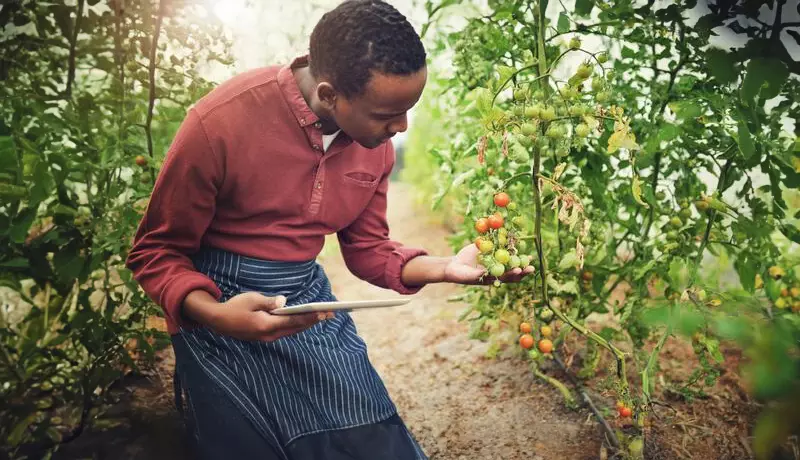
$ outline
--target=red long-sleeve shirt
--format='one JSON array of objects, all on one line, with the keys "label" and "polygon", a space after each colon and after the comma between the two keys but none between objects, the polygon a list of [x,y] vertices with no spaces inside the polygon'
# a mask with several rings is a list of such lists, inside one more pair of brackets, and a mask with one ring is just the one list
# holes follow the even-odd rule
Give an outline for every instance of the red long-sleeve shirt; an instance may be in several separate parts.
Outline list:
[{"label": "red long-sleeve shirt", "polygon": [[421,288],[404,286],[400,276],[403,265],[413,257],[427,253],[422,249],[408,248],[390,239],[386,215],[388,180],[396,158],[391,141],[373,149],[365,149],[341,132],[324,153],[319,120],[306,103],[293,76],[292,67],[307,62],[301,57],[290,66],[261,68],[241,74],[216,87],[189,110],[167,154],[126,263],[148,296],[164,308],[169,332],[175,333],[182,322],[180,311],[184,299],[192,290],[205,290],[217,298],[222,294],[212,280],[196,270],[188,256],[205,245],[256,258],[285,261],[304,261],[314,259],[322,249],[326,234],[337,233],[345,263],[354,275],[370,283],[403,294],[413,294]]}]

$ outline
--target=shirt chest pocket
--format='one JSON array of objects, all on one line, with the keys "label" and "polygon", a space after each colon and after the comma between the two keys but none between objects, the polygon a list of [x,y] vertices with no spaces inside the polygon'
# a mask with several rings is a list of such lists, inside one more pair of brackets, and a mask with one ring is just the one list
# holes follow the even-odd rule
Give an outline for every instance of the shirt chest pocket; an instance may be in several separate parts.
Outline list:
[{"label": "shirt chest pocket", "polygon": [[329,215],[331,222],[335,228],[340,229],[349,226],[366,209],[373,197],[381,181],[381,176],[365,169],[349,170],[340,174],[335,178],[336,184],[335,202],[329,202],[328,210],[336,209],[336,212]]},{"label": "shirt chest pocket", "polygon": [[345,173],[342,177],[344,183],[368,189],[373,189],[377,187],[380,177],[373,173],[368,171],[356,170]]}]

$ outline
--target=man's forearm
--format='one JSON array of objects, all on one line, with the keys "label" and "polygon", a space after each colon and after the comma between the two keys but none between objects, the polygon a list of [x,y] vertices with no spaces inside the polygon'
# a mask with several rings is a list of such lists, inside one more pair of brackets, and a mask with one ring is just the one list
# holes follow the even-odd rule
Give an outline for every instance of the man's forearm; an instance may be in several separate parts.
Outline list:
[{"label": "man's forearm", "polygon": [[444,282],[445,278],[445,268],[452,259],[448,257],[422,256],[417,256],[408,261],[404,266],[401,275],[401,279],[404,285],[411,287],[414,286],[420,286],[428,284]]},{"label": "man's forearm", "polygon": [[181,311],[181,314],[185,317],[205,325],[210,325],[214,324],[215,319],[220,312],[219,303],[211,294],[204,290],[196,290],[189,293],[184,300]]}]

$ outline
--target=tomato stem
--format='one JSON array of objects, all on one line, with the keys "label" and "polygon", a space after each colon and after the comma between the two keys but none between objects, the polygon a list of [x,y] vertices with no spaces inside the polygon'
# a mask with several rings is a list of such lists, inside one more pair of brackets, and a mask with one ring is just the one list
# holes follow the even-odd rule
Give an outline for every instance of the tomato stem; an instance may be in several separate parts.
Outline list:
[{"label": "tomato stem", "polygon": [[531,365],[532,373],[537,377],[552,385],[561,393],[565,400],[568,407],[573,408],[578,406],[575,398],[567,387],[563,383],[558,380],[543,373],[539,370],[538,366],[534,361]]}]

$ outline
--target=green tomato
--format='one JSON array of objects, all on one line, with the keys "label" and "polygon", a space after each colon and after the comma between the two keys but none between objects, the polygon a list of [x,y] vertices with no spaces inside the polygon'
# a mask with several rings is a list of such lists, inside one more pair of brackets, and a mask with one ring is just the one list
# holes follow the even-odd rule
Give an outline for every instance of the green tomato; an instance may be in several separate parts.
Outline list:
[{"label": "green tomato", "polygon": [[518,206],[517,203],[512,201],[513,202],[509,202],[507,206],[506,206],[508,210],[514,211],[517,210]]},{"label": "green tomato", "polygon": [[576,117],[582,115],[582,108],[581,106],[576,104],[577,105],[571,105],[568,110],[570,116]]},{"label": "green tomato", "polygon": [[484,254],[486,254],[491,253],[494,249],[494,244],[492,241],[488,240],[481,240],[479,244],[479,251]]},{"label": "green tomato", "polygon": [[[527,248],[527,242],[523,240],[521,240],[517,242],[516,246],[519,251],[525,251]],[[521,263],[520,265],[524,267],[528,264],[523,262],[529,262],[529,259],[525,256],[520,256]]]},{"label": "green tomato", "polygon": [[516,116],[518,117],[522,117],[525,113],[525,108],[521,106],[515,106],[513,109],[512,113]]},{"label": "green tomato", "polygon": [[540,115],[542,120],[546,121],[550,121],[556,118],[556,114],[555,110],[552,106],[548,106],[543,109],[542,110]]},{"label": "green tomato", "polygon": [[581,47],[581,41],[578,37],[574,37],[570,40],[569,44],[569,48],[575,50],[573,49],[577,49]]},{"label": "green tomato", "polygon": [[492,266],[489,270],[490,275],[494,277],[498,277],[502,276],[505,272],[505,268],[503,264],[497,263],[496,264]]},{"label": "green tomato", "polygon": [[507,236],[503,235],[498,235],[498,243],[499,245],[504,246],[506,245],[508,241]]},{"label": "green tomato", "polygon": [[508,261],[509,268],[517,268],[521,266],[521,259],[519,256],[513,255],[510,258],[509,263]]},{"label": "green tomato", "polygon": [[520,127],[520,131],[523,135],[528,136],[534,136],[537,132],[537,126],[531,123],[525,123]]},{"label": "green tomato", "polygon": [[566,133],[566,131],[563,126],[557,125],[552,123],[547,129],[545,133],[546,136],[552,139],[560,139],[564,137]]},{"label": "green tomato", "polygon": [[576,72],[576,76],[580,78],[585,79],[592,75],[593,69],[591,65],[589,64],[581,64],[578,68]]},{"label": "green tomato", "polygon": [[498,234],[502,236],[507,236],[508,232],[508,230],[504,227],[500,227],[502,228],[498,229]]},{"label": "green tomato", "polygon": [[607,53],[604,52],[597,55],[596,57],[598,61],[598,62],[602,64],[607,62],[608,61],[608,57]]},{"label": "green tomato", "polygon": [[666,196],[665,192],[661,191],[660,191],[655,194],[656,199],[660,201],[664,200],[666,197]]},{"label": "green tomato", "polygon": [[517,226],[523,228],[521,227],[525,227],[526,222],[526,218],[523,216],[516,216],[512,218],[512,223]]},{"label": "green tomato", "polygon": [[670,219],[669,223],[672,227],[679,228],[683,225],[683,221],[679,217],[675,216]]},{"label": "green tomato", "polygon": [[554,314],[552,310],[550,308],[545,307],[539,314],[540,319],[545,322],[549,323],[552,319]]},{"label": "green tomato", "polygon": [[513,92],[513,96],[516,101],[522,101],[526,100],[527,96],[527,91],[521,88],[515,88]]},{"label": "green tomato", "polygon": [[563,158],[569,155],[570,151],[569,147],[565,146],[559,146],[556,150],[556,156],[559,158]]},{"label": "green tomato", "polygon": [[510,254],[507,250],[503,249],[497,249],[499,250],[495,251],[494,256],[495,260],[500,264],[505,264],[509,262],[510,258]]},{"label": "green tomato", "polygon": [[590,131],[590,127],[585,123],[581,123],[576,126],[575,131],[576,136],[583,138],[587,137],[589,135]]},{"label": "green tomato", "polygon": [[533,99],[537,101],[543,100],[545,96],[543,92],[540,90],[538,90],[533,93]]},{"label": "green tomato", "polygon": [[607,101],[610,97],[610,95],[608,91],[603,91],[598,93],[595,97],[596,101],[602,103]]},{"label": "green tomato", "polygon": [[679,212],[679,216],[684,219],[686,219],[690,218],[692,214],[690,209],[688,208],[684,208]]},{"label": "green tomato", "polygon": [[541,111],[541,106],[537,105],[529,106],[524,109],[524,115],[527,117],[536,119],[540,117]]},{"label": "green tomato", "polygon": [[537,349],[533,348],[529,350],[528,355],[531,360],[538,360],[540,357],[541,356],[539,351]]},{"label": "green tomato", "polygon": [[598,92],[602,90],[605,86],[605,82],[602,78],[598,77],[596,77],[592,80],[591,87],[593,91]]}]

